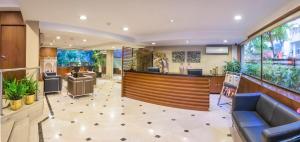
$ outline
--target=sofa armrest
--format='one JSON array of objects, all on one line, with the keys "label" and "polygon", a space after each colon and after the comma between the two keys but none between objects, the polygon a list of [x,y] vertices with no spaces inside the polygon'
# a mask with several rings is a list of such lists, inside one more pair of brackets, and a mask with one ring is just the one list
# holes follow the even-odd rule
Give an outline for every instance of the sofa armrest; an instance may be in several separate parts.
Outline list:
[{"label": "sofa armrest", "polygon": [[236,94],[233,98],[232,103],[232,111],[255,111],[256,109],[256,105],[261,94],[262,93],[238,93],[240,94]]},{"label": "sofa armrest", "polygon": [[298,122],[295,122],[284,125],[279,126],[266,129],[263,132],[263,138],[264,142],[268,142],[283,141],[295,141],[300,140],[300,121],[296,121]]}]

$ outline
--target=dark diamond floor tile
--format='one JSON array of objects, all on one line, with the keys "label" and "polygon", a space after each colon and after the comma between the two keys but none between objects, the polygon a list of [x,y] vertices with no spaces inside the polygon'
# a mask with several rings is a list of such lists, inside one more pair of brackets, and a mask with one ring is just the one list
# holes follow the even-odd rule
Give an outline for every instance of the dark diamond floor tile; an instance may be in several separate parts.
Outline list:
[{"label": "dark diamond floor tile", "polygon": [[152,122],[147,122],[147,124],[152,124]]},{"label": "dark diamond floor tile", "polygon": [[155,138],[160,138],[162,136],[158,135],[155,135]]},{"label": "dark diamond floor tile", "polygon": [[85,139],[87,140],[85,141],[89,141],[93,140],[89,137]]},{"label": "dark diamond floor tile", "polygon": [[190,131],[188,130],[184,130],[184,132],[188,133]]},{"label": "dark diamond floor tile", "polygon": [[128,139],[124,138],[119,139],[122,141],[126,141]]},{"label": "dark diamond floor tile", "polygon": [[232,137],[232,135],[231,134],[227,134],[227,137]]},{"label": "dark diamond floor tile", "polygon": [[121,126],[125,126],[127,124],[122,123]]},{"label": "dark diamond floor tile", "polygon": [[94,123],[94,126],[98,126],[100,124],[98,123]]}]

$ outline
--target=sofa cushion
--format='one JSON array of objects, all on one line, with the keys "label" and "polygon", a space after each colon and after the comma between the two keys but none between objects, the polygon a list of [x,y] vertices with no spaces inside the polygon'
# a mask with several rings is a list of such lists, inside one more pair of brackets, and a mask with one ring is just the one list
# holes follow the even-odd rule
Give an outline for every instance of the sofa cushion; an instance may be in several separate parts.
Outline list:
[{"label": "sofa cushion", "polygon": [[232,112],[233,119],[236,121],[234,122],[238,124],[236,125],[241,128],[246,127],[261,126],[265,126],[269,127],[269,125],[254,111],[236,111]]},{"label": "sofa cushion", "polygon": [[268,126],[254,126],[250,127],[243,127],[241,130],[247,142],[261,142],[263,141],[262,134],[263,130],[269,128]]},{"label": "sofa cushion", "polygon": [[232,109],[234,111],[255,111],[256,109],[257,102],[260,97],[261,93],[241,93],[243,94],[238,94],[234,96],[233,100],[232,104],[233,102]]},{"label": "sofa cushion", "polygon": [[272,116],[270,123],[271,126],[275,126],[274,127],[283,125],[295,122],[300,120],[300,114],[297,113],[293,110],[282,104],[280,104],[276,105],[276,106]]},{"label": "sofa cushion", "polygon": [[272,116],[276,106],[278,103],[277,101],[266,95],[262,94],[259,99],[256,106],[256,110],[259,115],[268,123],[270,123]]}]

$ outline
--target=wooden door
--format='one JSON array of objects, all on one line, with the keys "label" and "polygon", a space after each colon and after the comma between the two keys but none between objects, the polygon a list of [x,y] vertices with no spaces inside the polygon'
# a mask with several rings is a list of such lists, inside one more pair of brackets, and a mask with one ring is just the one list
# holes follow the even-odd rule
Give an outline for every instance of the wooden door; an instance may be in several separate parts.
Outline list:
[{"label": "wooden door", "polygon": [[[0,27],[1,33],[1,39],[0,44],[1,42],[0,51],[0,68],[2,69],[17,68],[22,68],[26,66],[26,36],[26,31],[25,26],[13,25],[1,25],[1,29]],[[25,71],[20,71],[16,72],[4,73],[5,78],[12,78],[16,77],[17,79],[21,78],[25,75]]]}]

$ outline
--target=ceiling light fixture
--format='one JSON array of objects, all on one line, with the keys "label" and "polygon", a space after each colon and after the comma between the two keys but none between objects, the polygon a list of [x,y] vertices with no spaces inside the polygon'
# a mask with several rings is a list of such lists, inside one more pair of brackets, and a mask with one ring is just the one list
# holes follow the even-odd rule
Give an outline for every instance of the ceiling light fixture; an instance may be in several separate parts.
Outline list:
[{"label": "ceiling light fixture", "polygon": [[223,40],[224,43],[228,43],[228,40]]},{"label": "ceiling light fixture", "polygon": [[189,40],[186,40],[186,44],[189,44]]},{"label": "ceiling light fixture", "polygon": [[156,43],[154,42],[150,43],[153,45],[156,45]]},{"label": "ceiling light fixture", "polygon": [[56,40],[57,38],[58,40],[62,38],[60,36],[56,36]]},{"label": "ceiling light fixture", "polygon": [[87,42],[87,39],[83,39],[83,42]]},{"label": "ceiling light fixture", "polygon": [[113,47],[112,45],[112,49],[115,49],[114,45]]},{"label": "ceiling light fixture", "polygon": [[72,44],[69,44],[69,47],[72,47]]},{"label": "ceiling light fixture", "polygon": [[169,21],[172,23],[174,23],[174,20],[172,19]]},{"label": "ceiling light fixture", "polygon": [[51,42],[48,44],[51,46],[54,44]]},{"label": "ceiling light fixture", "polygon": [[242,16],[240,15],[235,15],[234,18],[234,20],[238,21],[242,20]]},{"label": "ceiling light fixture", "polygon": [[87,20],[87,16],[85,15],[81,15],[80,18],[80,20],[85,21],[83,20]]},{"label": "ceiling light fixture", "polygon": [[123,27],[123,31],[128,31],[130,29],[127,27]]}]

